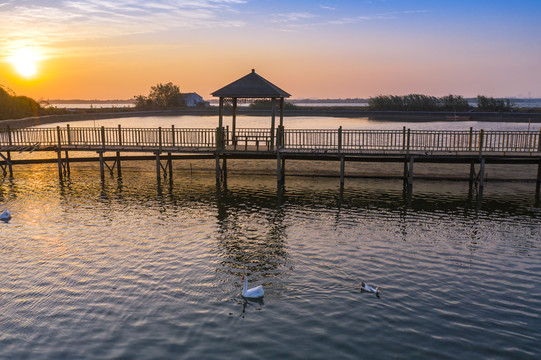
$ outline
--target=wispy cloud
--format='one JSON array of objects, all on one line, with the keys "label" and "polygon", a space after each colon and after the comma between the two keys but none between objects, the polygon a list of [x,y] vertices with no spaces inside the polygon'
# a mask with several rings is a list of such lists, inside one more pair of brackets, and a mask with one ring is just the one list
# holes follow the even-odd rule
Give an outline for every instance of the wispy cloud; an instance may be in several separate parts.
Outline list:
[{"label": "wispy cloud", "polygon": [[[284,28],[281,29],[285,31],[305,30],[325,26],[334,26],[354,24],[370,21],[387,20],[397,19],[407,15],[431,12],[428,10],[408,10],[406,11],[378,13],[354,16],[338,17],[333,18],[320,16],[307,13],[299,13],[277,14],[272,17],[272,22],[276,23],[279,22],[284,23]],[[321,5],[320,7],[327,10],[334,10],[336,9]]]},{"label": "wispy cloud", "polygon": [[292,12],[290,13],[284,13],[276,14],[272,16],[272,21],[276,23],[287,23],[303,21],[309,19],[317,18],[318,16],[317,15],[305,12]]},{"label": "wispy cloud", "polygon": [[335,11],[336,9],[336,8],[324,5],[320,5],[320,8],[327,10]]},{"label": "wispy cloud", "polygon": [[81,42],[112,37],[153,33],[186,29],[237,27],[245,25],[244,21],[235,18],[236,7],[245,4],[246,0],[158,0],[147,2],[136,0],[80,0],[46,1],[17,0],[17,2],[11,1],[0,4],[0,39],[1,47],[32,41],[35,45],[48,46],[59,43],[77,41]]}]

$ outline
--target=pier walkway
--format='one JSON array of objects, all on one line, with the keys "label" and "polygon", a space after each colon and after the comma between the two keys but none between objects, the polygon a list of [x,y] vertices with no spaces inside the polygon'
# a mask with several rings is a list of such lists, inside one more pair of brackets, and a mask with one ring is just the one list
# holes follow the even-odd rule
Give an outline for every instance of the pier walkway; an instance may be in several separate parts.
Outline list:
[{"label": "pier walkway", "polygon": [[[419,162],[471,164],[470,177],[483,186],[484,166],[488,163],[513,164],[530,164],[538,166],[537,192],[541,181],[541,131],[475,131],[471,128],[463,131],[429,130],[371,130],[323,129],[319,130],[289,129],[279,126],[273,134],[270,129],[241,128],[230,131],[228,127],[208,128],[137,128],[107,128],[103,127],[89,128],[67,127],[0,129],[0,165],[4,176],[13,176],[13,165],[43,162],[58,162],[60,179],[69,172],[69,161],[99,161],[102,179],[106,168],[112,171],[116,165],[120,174],[120,162],[133,159],[156,159],[157,179],[171,171],[171,159],[216,158],[216,176],[218,181],[227,175],[226,159],[277,159],[277,181],[284,181],[286,159],[309,160],[331,160],[340,161],[340,178],[343,185],[345,161],[373,162],[391,162],[404,163],[404,179],[411,185],[414,179],[413,164]],[[11,159],[11,152],[35,152],[47,151],[57,153],[57,159]],[[98,158],[69,158],[69,152],[97,152]],[[117,154],[105,158],[104,153]],[[141,156],[133,153],[144,153],[152,155]],[[109,160],[114,162],[112,166],[107,165]],[[479,171],[475,171],[475,165],[479,165]]]}]

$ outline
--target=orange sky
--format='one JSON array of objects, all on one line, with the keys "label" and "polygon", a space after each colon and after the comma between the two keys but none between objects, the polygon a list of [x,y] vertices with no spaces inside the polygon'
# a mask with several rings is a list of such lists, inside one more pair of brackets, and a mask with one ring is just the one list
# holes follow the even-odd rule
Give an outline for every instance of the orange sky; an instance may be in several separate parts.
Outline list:
[{"label": "orange sky", "polygon": [[[298,98],[368,97],[383,94],[421,93],[438,96],[453,94],[466,96],[541,97],[541,47],[536,37],[541,31],[534,14],[541,13],[541,5],[528,1],[515,1],[512,9],[503,1],[454,2],[445,5],[427,1],[381,1],[363,2],[347,0],[316,3],[312,1],[275,1],[272,7],[268,2],[252,0],[202,0],[184,1],[160,0],[152,3],[135,0],[108,1],[104,0],[55,1],[22,0],[0,3],[0,12],[3,20],[0,26],[0,84],[19,94],[41,99],[128,99],[140,94],[147,95],[151,85],[170,81],[180,86],[182,92],[197,92],[205,98],[211,98],[210,93],[255,69],[258,73]],[[22,49],[26,49],[26,55],[15,57]]]}]

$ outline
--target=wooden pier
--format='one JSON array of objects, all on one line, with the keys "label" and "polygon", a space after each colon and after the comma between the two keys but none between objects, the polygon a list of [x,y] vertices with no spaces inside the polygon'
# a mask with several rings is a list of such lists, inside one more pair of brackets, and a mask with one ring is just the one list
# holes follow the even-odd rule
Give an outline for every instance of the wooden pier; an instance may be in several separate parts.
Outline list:
[{"label": "wooden pier", "polygon": [[[112,173],[116,170],[120,175],[122,161],[149,159],[155,160],[157,180],[172,175],[172,161],[180,159],[215,159],[217,183],[227,178],[227,159],[276,159],[277,182],[284,182],[286,160],[327,160],[340,162],[340,184],[344,184],[345,162],[391,162],[404,164],[403,180],[411,187],[414,179],[414,163],[470,164],[470,180],[484,187],[484,169],[487,164],[530,164],[538,167],[536,185],[537,194],[541,184],[541,131],[475,131],[471,128],[463,131],[425,130],[412,130],[404,128],[397,130],[349,130],[340,128],[332,130],[316,130],[286,129],[280,125],[273,132],[269,129],[240,128],[231,130],[227,127],[205,128],[122,128],[119,124],[118,128],[78,128],[67,126],[63,127],[8,129],[0,130],[0,165],[3,176],[13,177],[13,165],[57,161],[60,181],[70,173],[69,162],[99,161],[102,180],[107,169]],[[12,160],[12,152],[28,153],[45,151],[57,153],[56,159],[26,159]],[[69,152],[95,152],[99,156],[70,159]]]}]

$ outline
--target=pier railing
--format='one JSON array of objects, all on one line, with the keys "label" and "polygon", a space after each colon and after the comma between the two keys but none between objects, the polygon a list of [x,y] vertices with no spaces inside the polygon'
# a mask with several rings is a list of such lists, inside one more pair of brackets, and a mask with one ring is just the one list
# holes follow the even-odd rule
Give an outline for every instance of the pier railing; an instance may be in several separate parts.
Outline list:
[{"label": "pier railing", "polygon": [[136,149],[142,150],[171,149],[188,149],[249,151],[274,151],[278,148],[283,150],[304,152],[308,151],[338,153],[389,152],[475,152],[536,153],[541,152],[541,131],[475,131],[471,129],[463,131],[429,130],[349,130],[337,129],[307,130],[278,128],[275,138],[279,141],[276,148],[271,146],[271,134],[269,129],[237,129],[233,131],[227,128],[218,129],[200,128],[131,128],[80,128],[67,126],[52,128],[40,128],[4,129],[0,130],[0,147],[18,147],[38,145],[42,148],[56,148],[93,149],[99,147],[105,151],[109,148]]},{"label": "pier railing", "polygon": [[361,152],[368,151],[401,152],[415,151],[432,152],[513,152],[523,153],[541,152],[541,131],[475,131],[471,130],[461,131],[431,130],[344,130],[340,129],[336,130],[284,130],[282,148],[290,150],[305,151],[316,151],[321,150],[341,152]]}]

